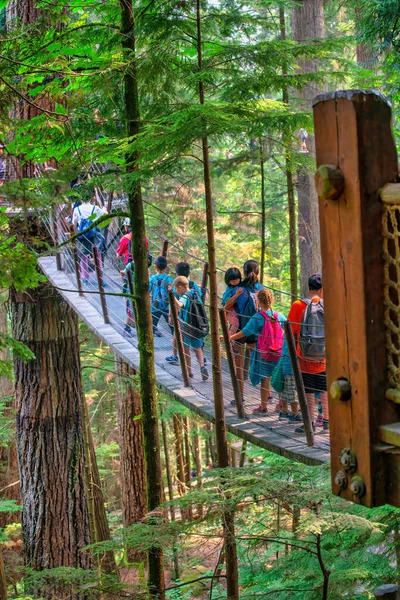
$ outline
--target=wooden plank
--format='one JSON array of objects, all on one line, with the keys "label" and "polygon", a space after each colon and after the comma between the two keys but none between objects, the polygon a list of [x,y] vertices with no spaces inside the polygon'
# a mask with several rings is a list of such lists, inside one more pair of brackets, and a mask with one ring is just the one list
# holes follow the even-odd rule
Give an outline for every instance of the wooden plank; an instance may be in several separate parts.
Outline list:
[{"label": "wooden plank", "polygon": [[[332,486],[335,493],[340,493],[334,481],[336,472],[342,469],[339,458],[342,448],[351,447],[358,459],[358,474],[363,478],[366,486],[366,493],[361,502],[370,507],[385,502],[384,486],[376,474],[381,472],[373,446],[378,440],[378,429],[388,404],[385,400],[386,380],[386,361],[384,319],[381,220],[382,208],[378,191],[387,183],[397,178],[397,158],[390,127],[391,113],[389,105],[379,94],[354,91],[318,96],[314,103],[317,165],[333,164],[340,168],[345,178],[345,192],[338,200],[319,198],[325,308],[328,390],[331,383],[341,377],[349,379],[352,390],[351,400],[346,402],[330,398]],[[353,500],[351,489],[341,490],[342,497]],[[394,420],[394,415],[390,408],[387,419]]]}]

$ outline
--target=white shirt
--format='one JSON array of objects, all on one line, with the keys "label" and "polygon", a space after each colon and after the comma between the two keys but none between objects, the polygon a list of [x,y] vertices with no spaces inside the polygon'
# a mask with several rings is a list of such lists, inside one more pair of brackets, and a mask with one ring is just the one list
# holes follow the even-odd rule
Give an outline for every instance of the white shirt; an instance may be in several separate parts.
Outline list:
[{"label": "white shirt", "polygon": [[82,204],[74,209],[73,214],[72,221],[75,226],[78,226],[81,220],[85,218],[89,218],[92,214],[98,217],[102,216],[104,213],[102,209],[97,206],[90,203],[91,202],[87,202]]}]

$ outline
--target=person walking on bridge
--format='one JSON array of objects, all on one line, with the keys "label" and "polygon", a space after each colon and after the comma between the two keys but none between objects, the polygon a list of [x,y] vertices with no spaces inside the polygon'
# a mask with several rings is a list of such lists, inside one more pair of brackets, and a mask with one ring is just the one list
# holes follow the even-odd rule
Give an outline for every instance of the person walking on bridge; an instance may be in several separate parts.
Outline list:
[{"label": "person walking on bridge", "polygon": [[[322,278],[321,273],[315,273],[309,277],[308,284],[309,291],[308,298],[297,300],[293,303],[288,316],[296,343],[297,354],[304,384],[311,421],[315,428],[315,403],[319,394],[322,407],[323,417],[322,424],[324,433],[329,432],[329,415],[326,372],[323,293]],[[299,426],[295,431],[299,433],[304,433],[304,426]]]},{"label": "person walking on bridge", "polygon": [[[93,228],[85,233],[83,233],[92,223],[94,219],[108,213],[106,207],[101,208],[89,200],[87,200],[75,207],[73,211],[72,222],[77,233],[83,232],[78,238],[78,249],[80,256],[80,266],[82,283],[87,284],[89,280],[89,258],[92,252],[93,246],[96,245],[97,228]],[[101,256],[99,257],[101,270],[102,266]]]}]

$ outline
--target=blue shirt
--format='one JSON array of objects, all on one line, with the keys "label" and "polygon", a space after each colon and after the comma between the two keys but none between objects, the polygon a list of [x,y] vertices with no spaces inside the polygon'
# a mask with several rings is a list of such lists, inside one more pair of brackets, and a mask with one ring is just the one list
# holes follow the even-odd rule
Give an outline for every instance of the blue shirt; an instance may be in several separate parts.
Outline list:
[{"label": "blue shirt", "polygon": [[222,302],[222,306],[225,306],[228,301],[236,292],[240,284],[236,286],[230,286],[228,285],[223,294],[221,304]]},{"label": "blue shirt", "polygon": [[[168,275],[165,273],[157,273],[151,277],[149,282],[150,292],[150,296],[152,297],[154,287],[156,286],[158,281],[165,281],[167,285],[171,285],[173,283],[173,279]],[[157,308],[153,306],[153,304],[152,303],[151,310],[153,312],[157,312],[158,310]]]}]

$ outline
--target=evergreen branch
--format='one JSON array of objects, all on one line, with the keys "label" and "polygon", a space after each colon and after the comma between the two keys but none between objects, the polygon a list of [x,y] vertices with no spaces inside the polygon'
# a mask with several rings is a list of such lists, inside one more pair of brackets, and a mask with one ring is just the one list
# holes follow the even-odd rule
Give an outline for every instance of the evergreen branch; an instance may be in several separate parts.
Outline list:
[{"label": "evergreen branch", "polygon": [[225,578],[228,576],[220,574],[222,575],[214,575],[204,576],[197,578],[193,580],[187,581],[177,585],[165,588],[166,592],[167,591],[183,587],[183,586],[190,585],[199,581],[206,580],[212,580],[216,579]]},{"label": "evergreen branch", "polygon": [[33,102],[26,97],[22,94],[14,87],[1,76],[0,77],[0,81],[2,81],[6,87],[7,87],[15,94],[21,99],[29,105],[33,107],[37,110],[43,113],[51,116],[55,116],[63,122],[67,122],[69,118],[68,115],[63,115],[43,108]]}]

